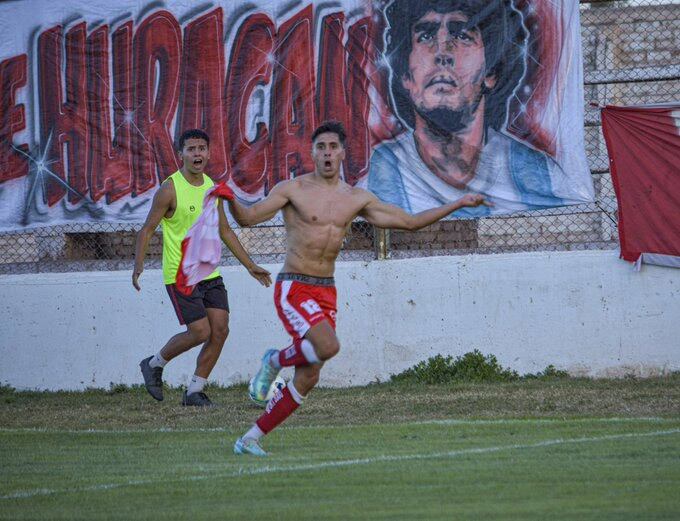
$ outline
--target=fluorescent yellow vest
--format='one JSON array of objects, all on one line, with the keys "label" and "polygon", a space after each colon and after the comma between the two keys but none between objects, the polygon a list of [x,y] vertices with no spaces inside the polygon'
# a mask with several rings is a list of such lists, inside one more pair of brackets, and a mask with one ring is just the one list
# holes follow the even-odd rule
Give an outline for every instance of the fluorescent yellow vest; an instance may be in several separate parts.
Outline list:
[{"label": "fluorescent yellow vest", "polygon": [[[175,284],[181,256],[181,243],[189,229],[194,223],[202,212],[204,195],[206,191],[214,185],[213,181],[203,173],[203,183],[200,187],[192,185],[185,179],[181,172],[177,171],[163,182],[167,182],[171,179],[174,185],[176,196],[176,209],[171,218],[163,218],[161,222],[163,234],[163,254],[162,259],[164,284]],[[220,276],[220,270],[216,270],[203,280],[208,280]]]}]

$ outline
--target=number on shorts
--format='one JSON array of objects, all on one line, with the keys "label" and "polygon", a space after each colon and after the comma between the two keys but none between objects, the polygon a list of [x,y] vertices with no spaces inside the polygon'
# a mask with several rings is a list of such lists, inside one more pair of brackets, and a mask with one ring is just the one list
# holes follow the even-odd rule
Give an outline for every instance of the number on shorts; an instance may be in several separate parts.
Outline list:
[{"label": "number on shorts", "polygon": [[323,312],[319,305],[316,301],[312,299],[307,299],[309,300],[304,301],[300,304],[308,314],[312,315],[318,313]]}]

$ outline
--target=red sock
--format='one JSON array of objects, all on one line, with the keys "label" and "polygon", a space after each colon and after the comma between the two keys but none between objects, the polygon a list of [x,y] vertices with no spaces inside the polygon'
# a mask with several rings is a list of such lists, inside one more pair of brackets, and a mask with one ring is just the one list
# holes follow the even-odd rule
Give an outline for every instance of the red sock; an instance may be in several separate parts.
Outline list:
[{"label": "red sock", "polygon": [[280,392],[275,394],[268,404],[265,411],[256,422],[257,426],[261,429],[263,433],[267,434],[292,414],[299,406],[299,405],[292,396],[288,387],[286,387]]},{"label": "red sock", "polygon": [[302,345],[303,339],[295,339],[289,347],[279,351],[279,363],[281,367],[309,365],[310,361],[307,359],[302,350]]}]

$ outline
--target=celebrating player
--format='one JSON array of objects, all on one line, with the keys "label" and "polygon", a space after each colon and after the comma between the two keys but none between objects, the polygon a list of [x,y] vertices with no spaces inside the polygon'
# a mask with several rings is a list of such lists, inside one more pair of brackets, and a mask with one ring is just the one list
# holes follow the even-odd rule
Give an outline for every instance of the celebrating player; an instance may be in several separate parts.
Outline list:
[{"label": "celebrating player", "polygon": [[349,225],[357,215],[377,227],[415,230],[428,225],[463,207],[474,207],[488,204],[481,195],[469,194],[454,202],[412,215],[397,207],[382,202],[370,192],[349,185],[340,179],[340,166],[345,157],[345,130],[339,122],[325,122],[315,130],[312,136],[312,156],[315,167],[314,172],[276,185],[265,199],[247,208],[234,201],[227,201],[236,221],[243,226],[250,226],[270,219],[281,209],[287,232],[287,252],[282,272],[278,275],[275,287],[275,303],[278,314],[293,341],[289,347],[280,350],[270,349],[263,355],[261,368],[253,380],[253,400],[264,401],[270,386],[282,367],[295,366],[294,379],[270,400],[265,411],[250,429],[234,443],[234,453],[241,454],[266,455],[259,442],[260,438],[271,431],[295,411],[318,381],[322,364],[338,353],[341,346],[335,333],[336,317],[336,291],[333,277],[336,260]]}]

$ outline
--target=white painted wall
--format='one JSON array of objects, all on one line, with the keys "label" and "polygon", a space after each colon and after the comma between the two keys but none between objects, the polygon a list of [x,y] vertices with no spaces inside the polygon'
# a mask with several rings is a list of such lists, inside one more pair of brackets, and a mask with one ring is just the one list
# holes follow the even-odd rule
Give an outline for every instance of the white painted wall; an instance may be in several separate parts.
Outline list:
[{"label": "white painted wall", "polygon": [[[456,356],[476,348],[496,355],[501,363],[522,373],[543,370],[549,363],[578,375],[621,376],[630,373],[645,375],[680,369],[680,270],[645,265],[639,274],[610,251],[580,251],[458,256],[386,261],[340,263],[337,268],[339,330],[341,353],[323,368],[321,386],[357,385],[383,379],[437,353]],[[37,274],[1,276],[0,382],[22,389],[59,389],[108,388],[111,383],[140,384],[138,361],[157,351],[170,336],[181,331],[164,288],[160,271],[146,271],[142,276],[142,292],[134,292],[128,272]],[[265,290],[240,267],[222,268],[232,310],[230,336],[211,379],[223,384],[245,381],[255,372],[264,349],[288,345],[288,337],[279,322],[272,303],[273,287]],[[196,350],[172,361],[163,373],[168,384],[182,385],[193,372]],[[280,265],[267,266],[275,274]]]}]

